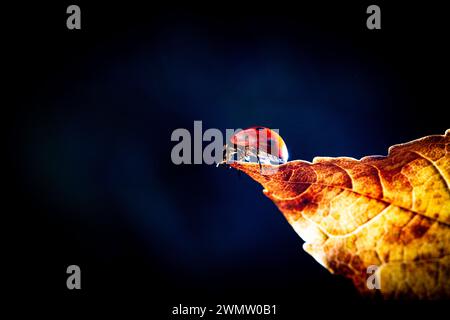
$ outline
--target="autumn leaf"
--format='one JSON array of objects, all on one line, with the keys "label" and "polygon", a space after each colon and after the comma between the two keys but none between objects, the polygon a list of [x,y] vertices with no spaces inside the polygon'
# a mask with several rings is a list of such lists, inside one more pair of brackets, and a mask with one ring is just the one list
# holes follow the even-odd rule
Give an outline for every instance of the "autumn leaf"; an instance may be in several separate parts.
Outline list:
[{"label": "autumn leaf", "polygon": [[379,291],[385,298],[422,298],[429,299],[450,298],[450,128],[445,135],[434,135],[391,147],[387,156],[368,156],[359,160],[345,157],[315,157],[312,163],[299,160],[291,161],[272,170],[275,166],[233,161],[231,166],[246,173],[264,187],[263,191],[276,205],[299,236],[305,241],[303,248],[330,272],[350,278],[361,293],[369,295]]}]

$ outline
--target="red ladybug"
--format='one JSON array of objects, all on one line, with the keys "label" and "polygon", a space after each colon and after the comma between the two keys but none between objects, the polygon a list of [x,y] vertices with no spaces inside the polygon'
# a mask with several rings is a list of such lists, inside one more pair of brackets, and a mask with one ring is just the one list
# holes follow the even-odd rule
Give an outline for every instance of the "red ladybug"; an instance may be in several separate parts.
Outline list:
[{"label": "red ladybug", "polygon": [[251,157],[256,157],[258,163],[269,164],[281,164],[287,162],[288,158],[288,151],[285,143],[279,134],[271,129],[259,126],[255,126],[239,131],[230,138],[231,149],[232,155],[236,156],[238,161],[244,161],[251,162]]}]

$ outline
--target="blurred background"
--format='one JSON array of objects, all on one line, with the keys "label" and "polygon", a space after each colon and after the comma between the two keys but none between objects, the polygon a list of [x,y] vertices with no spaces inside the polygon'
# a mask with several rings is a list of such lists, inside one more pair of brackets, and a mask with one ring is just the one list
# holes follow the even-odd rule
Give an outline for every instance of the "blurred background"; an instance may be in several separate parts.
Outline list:
[{"label": "blurred background", "polygon": [[[19,289],[45,296],[94,300],[104,296],[152,298],[150,305],[189,303],[282,303],[285,309],[297,309],[299,301],[360,301],[349,282],[330,274],[301,249],[302,242],[270,200],[263,195],[261,186],[231,170],[205,165],[174,165],[170,159],[172,131],[181,127],[193,132],[193,121],[202,120],[204,129],[244,128],[255,125],[278,128],[289,149],[290,159],[312,160],[313,156],[349,156],[357,158],[374,154],[385,155],[389,146],[431,134],[442,134],[450,126],[446,115],[448,79],[440,80],[438,76],[448,74],[448,50],[445,46],[446,25],[439,7],[412,7],[381,3],[382,30],[369,31],[366,27],[366,7],[373,3],[345,4],[252,4],[232,3],[144,5],[130,2],[115,4],[94,4],[80,1],[82,30],[67,31],[65,10],[70,3],[25,5],[8,10],[9,90],[14,96],[8,129],[13,178],[8,199],[13,204],[11,213],[18,222],[12,241],[23,268],[36,271],[35,286],[17,285]],[[72,263],[82,267],[82,291],[74,292],[66,290],[66,267]]]}]

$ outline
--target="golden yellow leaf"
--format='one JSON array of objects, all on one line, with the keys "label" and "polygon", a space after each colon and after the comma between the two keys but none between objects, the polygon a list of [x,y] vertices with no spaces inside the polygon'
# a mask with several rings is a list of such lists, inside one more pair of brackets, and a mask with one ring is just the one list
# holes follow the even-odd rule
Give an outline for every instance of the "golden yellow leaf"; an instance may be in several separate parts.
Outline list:
[{"label": "golden yellow leaf", "polygon": [[305,242],[303,248],[332,273],[341,274],[351,279],[358,290],[363,293],[374,293],[378,289],[385,298],[418,298],[433,299],[450,298],[450,128],[444,135],[434,135],[391,147],[387,156],[371,156],[360,159],[319,157],[314,158],[312,163],[296,160],[276,167],[269,165],[260,166],[254,163],[232,162],[231,166],[246,173],[264,187],[263,191],[279,208],[293,228]]}]

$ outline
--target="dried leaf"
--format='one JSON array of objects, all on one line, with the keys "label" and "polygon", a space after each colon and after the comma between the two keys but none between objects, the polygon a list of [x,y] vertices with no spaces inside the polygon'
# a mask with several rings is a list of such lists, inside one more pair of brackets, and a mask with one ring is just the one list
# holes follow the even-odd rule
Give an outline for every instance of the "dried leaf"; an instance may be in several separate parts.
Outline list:
[{"label": "dried leaf", "polygon": [[[264,192],[278,207],[294,229],[305,242],[303,248],[332,273],[341,274],[351,279],[358,290],[364,294],[377,292],[369,284],[378,285],[382,296],[389,298],[418,298],[433,299],[450,297],[450,128],[445,135],[435,135],[391,147],[387,156],[369,156],[359,160],[343,157],[336,158],[316,157],[312,163],[297,160],[278,166],[272,174],[265,174],[272,167],[266,164],[262,169],[255,163],[233,162],[231,166],[246,173],[264,187]],[[372,277],[372,268],[377,269]]]}]

